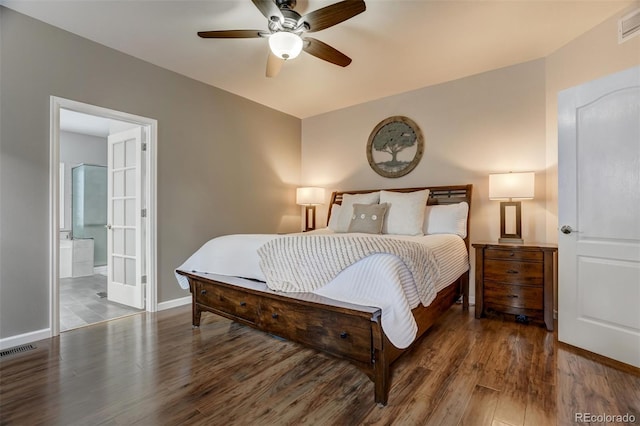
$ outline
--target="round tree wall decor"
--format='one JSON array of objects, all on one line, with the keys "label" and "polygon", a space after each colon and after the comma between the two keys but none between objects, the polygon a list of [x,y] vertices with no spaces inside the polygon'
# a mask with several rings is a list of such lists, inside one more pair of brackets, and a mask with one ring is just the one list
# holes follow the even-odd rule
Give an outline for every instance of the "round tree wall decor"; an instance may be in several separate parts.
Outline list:
[{"label": "round tree wall decor", "polygon": [[375,172],[384,177],[395,178],[406,175],[416,167],[422,157],[424,146],[422,132],[415,122],[405,116],[393,116],[382,121],[374,128],[369,137],[366,150],[369,164]]}]

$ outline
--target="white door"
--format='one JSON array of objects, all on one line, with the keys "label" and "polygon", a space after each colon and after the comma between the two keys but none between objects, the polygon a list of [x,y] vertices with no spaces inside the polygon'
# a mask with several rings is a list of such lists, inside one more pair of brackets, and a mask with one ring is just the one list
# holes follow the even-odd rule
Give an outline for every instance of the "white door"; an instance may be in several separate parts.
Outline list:
[{"label": "white door", "polygon": [[107,224],[108,234],[107,238],[108,270],[108,299],[115,302],[142,309],[144,305],[143,267],[142,189],[142,127],[137,128],[108,136],[108,195]]},{"label": "white door", "polygon": [[635,67],[559,93],[559,229],[558,338],[561,341],[640,368],[640,67]]}]

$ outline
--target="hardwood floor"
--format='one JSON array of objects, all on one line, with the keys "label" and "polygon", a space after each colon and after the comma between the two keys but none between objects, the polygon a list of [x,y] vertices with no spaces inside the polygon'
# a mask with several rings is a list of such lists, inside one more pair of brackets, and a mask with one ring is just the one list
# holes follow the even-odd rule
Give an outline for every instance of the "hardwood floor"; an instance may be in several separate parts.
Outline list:
[{"label": "hardwood floor", "polygon": [[191,329],[191,307],[176,308],[155,314],[141,314],[66,332],[58,338],[36,342],[37,349],[0,359],[0,425],[260,425],[283,424],[344,425],[374,424],[415,425],[575,425],[575,413],[622,415],[629,413],[640,423],[640,377],[599,363],[558,344],[544,328],[491,319],[477,320],[457,304],[427,333],[415,349],[403,355],[394,365],[389,405],[380,408],[373,401],[373,384],[364,374],[346,362],[205,313],[200,329]]}]

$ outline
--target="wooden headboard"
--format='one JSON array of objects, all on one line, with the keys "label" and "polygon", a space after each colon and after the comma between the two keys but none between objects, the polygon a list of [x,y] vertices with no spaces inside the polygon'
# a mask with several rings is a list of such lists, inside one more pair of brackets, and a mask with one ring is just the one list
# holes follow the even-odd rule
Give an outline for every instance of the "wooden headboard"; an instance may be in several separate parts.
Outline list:
[{"label": "wooden headboard", "polygon": [[[467,236],[464,242],[469,250],[469,227],[471,207],[472,189],[472,183],[465,185],[445,186],[425,187],[390,189],[384,189],[385,191],[402,192],[411,192],[429,189],[429,197],[427,201],[427,205],[452,204],[463,202],[467,202],[469,206],[469,214],[467,220]],[[342,199],[344,194],[361,194],[379,191],[381,189],[374,189],[372,190],[336,191],[332,193],[331,200],[329,207],[327,218],[328,225],[331,213],[331,206],[334,204],[342,205]]]}]

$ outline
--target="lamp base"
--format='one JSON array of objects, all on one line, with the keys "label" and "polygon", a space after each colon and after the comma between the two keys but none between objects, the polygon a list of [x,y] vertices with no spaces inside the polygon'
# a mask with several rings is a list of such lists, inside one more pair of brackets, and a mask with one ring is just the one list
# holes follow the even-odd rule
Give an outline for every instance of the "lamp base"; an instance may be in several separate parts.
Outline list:
[{"label": "lamp base", "polygon": [[521,223],[521,202],[519,201],[514,202],[512,201],[500,203],[500,235],[499,242],[502,243],[523,244],[524,242],[522,238]]},{"label": "lamp base", "polygon": [[524,244],[524,240],[520,238],[499,238],[498,241],[499,243],[516,244]]},{"label": "lamp base", "polygon": [[314,205],[308,205],[306,206],[305,207],[305,227],[304,232],[315,230],[315,226],[316,226],[315,222],[316,212],[316,206]]}]

